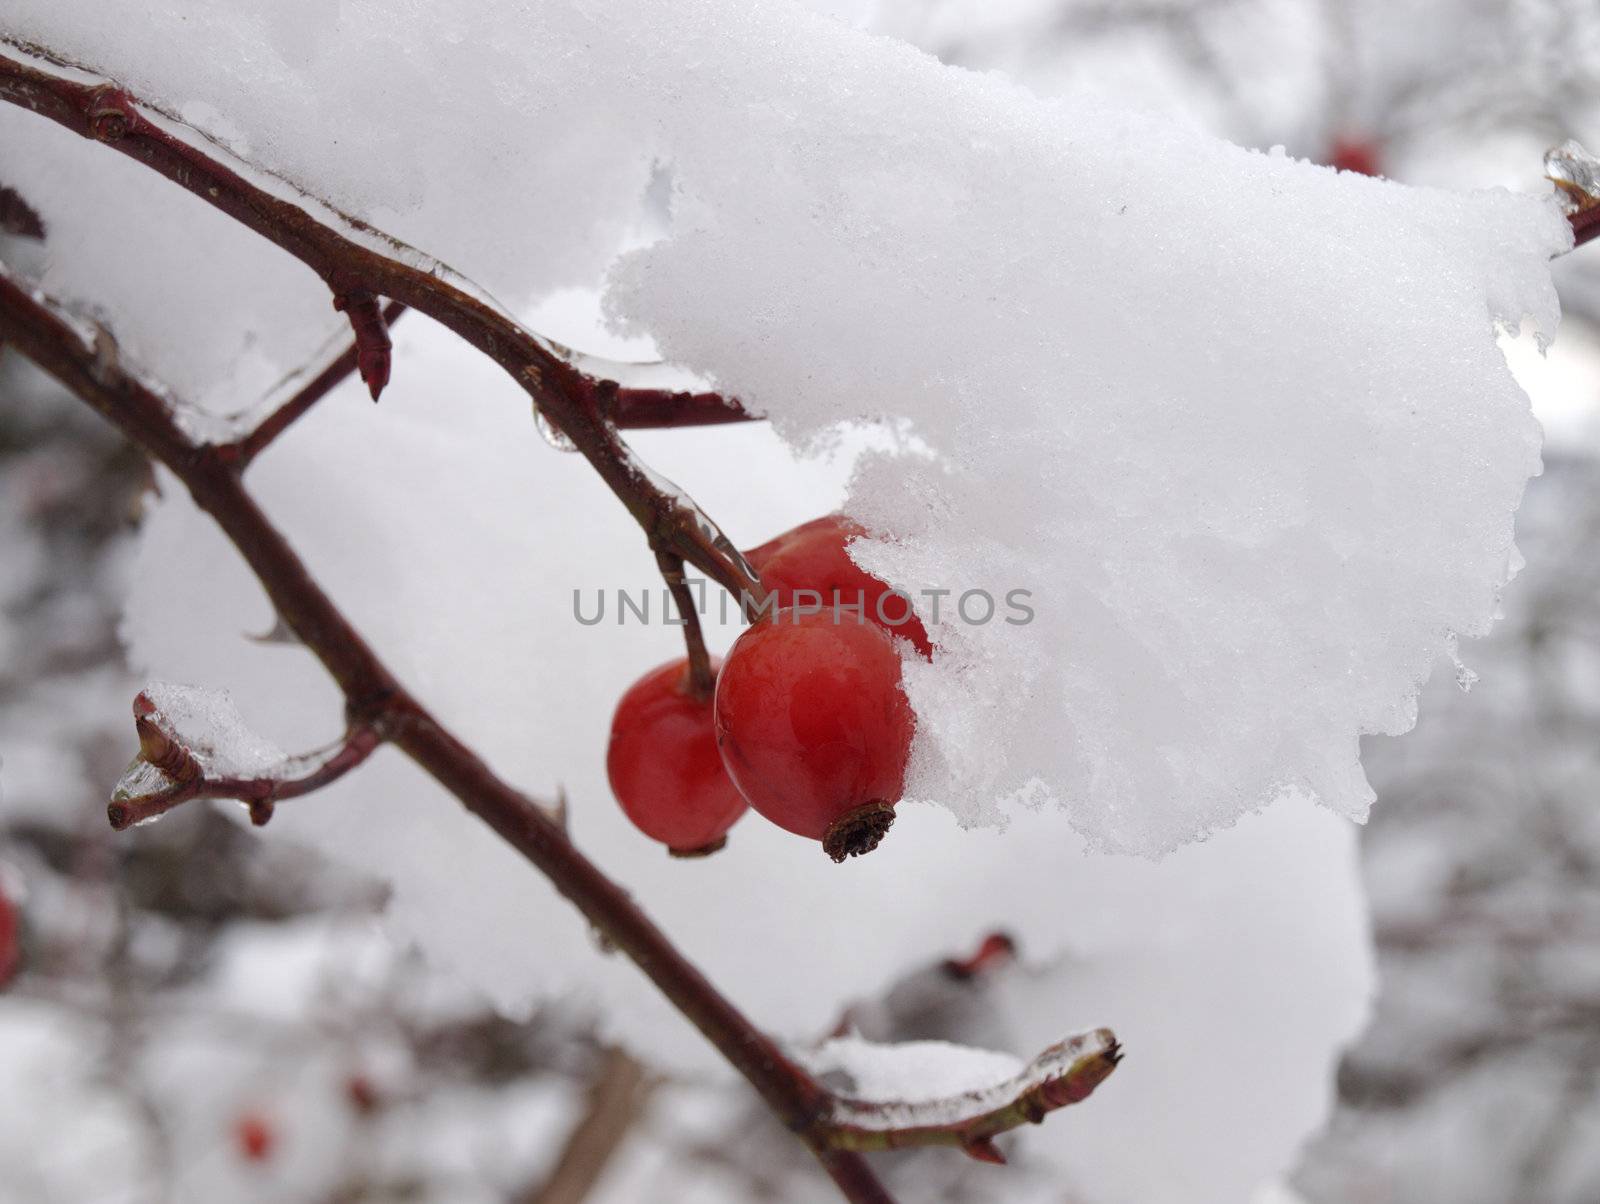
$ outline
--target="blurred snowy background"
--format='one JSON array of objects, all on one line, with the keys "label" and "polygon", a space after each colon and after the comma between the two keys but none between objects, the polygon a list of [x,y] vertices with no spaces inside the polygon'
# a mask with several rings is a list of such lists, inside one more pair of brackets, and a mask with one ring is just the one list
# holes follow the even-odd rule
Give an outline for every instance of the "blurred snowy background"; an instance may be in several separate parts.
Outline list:
[{"label": "blurred snowy background", "polygon": [[[124,667],[117,635],[138,518],[153,481],[146,467],[88,414],[11,355],[0,360],[0,1072],[0,1201],[799,1201],[831,1198],[802,1153],[735,1086],[646,1068],[613,1046],[591,1000],[576,992],[515,1021],[387,937],[378,922],[386,891],[270,830],[262,837],[201,806],[119,837],[104,825],[105,794],[133,750],[127,705],[141,682]],[[1282,1183],[1259,1188],[1253,1204],[1591,1204],[1600,1194],[1600,517],[1600,252],[1560,264],[1564,324],[1547,357],[1524,338],[1505,347],[1547,430],[1546,474],[1532,485],[1517,528],[1528,567],[1509,591],[1497,633],[1462,650],[1479,684],[1464,693],[1447,672],[1435,676],[1411,736],[1367,740],[1364,758],[1380,800],[1360,844],[1378,954],[1378,994],[1370,1024],[1338,1068],[1336,1112]],[[1189,0],[1072,3],[1061,0],[865,0],[816,6],[923,47],[951,64],[1004,73],[1047,95],[1090,89],[1255,146],[1422,184],[1537,190],[1543,149],[1569,137],[1600,144],[1600,12],[1581,2]],[[949,959],[881,967],[887,986],[840,1015],[877,1039],[941,1038],[1026,1051],[1059,1024],[1049,1005],[1079,985],[1073,959],[978,952],[981,931],[952,935]],[[1071,1112],[1009,1146],[1005,1171],[937,1152],[885,1160],[891,1185],[905,1201],[1089,1201],[1050,1143]],[[1267,1013],[1305,1010],[1301,973],[1279,955],[1257,964],[1226,962]],[[598,340],[590,300],[573,296],[546,314],[551,334]],[[1199,1095],[1170,1101],[1177,1123],[1218,1105]],[[658,460],[697,434],[670,434],[650,443]],[[1246,1133],[1210,1157],[1245,1163]],[[1251,1201],[1195,1187],[1186,1198]]]}]

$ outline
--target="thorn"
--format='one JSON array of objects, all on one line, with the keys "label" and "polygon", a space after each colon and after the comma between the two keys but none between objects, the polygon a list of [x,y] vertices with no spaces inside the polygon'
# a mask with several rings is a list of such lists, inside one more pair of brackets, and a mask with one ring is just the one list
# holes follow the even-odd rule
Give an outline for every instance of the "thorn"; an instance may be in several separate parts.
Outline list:
[{"label": "thorn", "polygon": [[964,1142],[961,1148],[967,1156],[977,1161],[998,1165],[1005,1165],[1007,1161],[1004,1155],[990,1137],[977,1137]]},{"label": "thorn", "polygon": [[333,294],[334,309],[345,313],[350,323],[355,339],[357,354],[357,369],[375,403],[390,378],[392,344],[385,321],[376,296],[365,288],[353,287]]},{"label": "thorn", "polygon": [[0,185],[0,231],[17,236],[38,241],[46,238],[47,228],[41,217],[15,189]]},{"label": "thorn", "polygon": [[284,621],[281,616],[275,615],[273,626],[264,633],[257,634],[245,632],[245,637],[255,643],[267,645],[286,645],[297,646],[303,643]]}]

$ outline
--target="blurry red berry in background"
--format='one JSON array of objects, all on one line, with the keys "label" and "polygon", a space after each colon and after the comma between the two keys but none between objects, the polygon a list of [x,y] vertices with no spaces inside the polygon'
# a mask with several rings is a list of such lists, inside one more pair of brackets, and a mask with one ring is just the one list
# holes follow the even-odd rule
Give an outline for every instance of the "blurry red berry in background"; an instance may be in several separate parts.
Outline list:
[{"label": "blurry red berry in background", "polygon": [[763,585],[776,596],[775,609],[797,606],[795,591],[808,590],[818,593],[823,607],[861,605],[866,618],[892,634],[908,639],[925,659],[931,657],[932,645],[909,597],[895,594],[887,584],[864,570],[851,559],[845,545],[866,532],[857,522],[842,514],[829,514],[781,534],[745,554],[760,575]]},{"label": "blurry red berry in background", "polygon": [[247,1112],[237,1118],[234,1125],[234,1136],[237,1147],[242,1157],[251,1162],[263,1162],[270,1158],[276,1143],[276,1133],[271,1123],[259,1113]]},{"label": "blurry red berry in background", "polygon": [[370,1115],[378,1111],[381,1105],[381,1099],[377,1088],[364,1074],[354,1074],[347,1079],[345,1085],[345,1097],[352,1110],[361,1115]]},{"label": "blurry red berry in background", "polygon": [[719,676],[715,705],[717,742],[730,777],[758,813],[787,830],[820,842],[835,862],[873,850],[888,830],[902,792],[915,719],[901,685],[901,660],[892,640],[876,625],[828,610],[814,612],[781,610],[748,628],[732,648]]},{"label": "blurry red berry in background", "polygon": [[1344,136],[1335,137],[1328,153],[1327,164],[1337,169],[1375,177],[1380,176],[1379,153],[1376,143],[1370,140]]},{"label": "blurry red berry in background", "polygon": [[680,857],[714,852],[725,844],[727,832],[746,810],[746,802],[724,769],[714,733],[712,698],[696,698],[691,694],[687,659],[680,658],[651,670],[624,693],[614,713],[607,757],[607,773],[613,793],[634,825]]},{"label": "blurry red berry in background", "polygon": [[0,890],[0,987],[4,987],[19,970],[21,959],[21,918],[18,908],[4,892]]}]

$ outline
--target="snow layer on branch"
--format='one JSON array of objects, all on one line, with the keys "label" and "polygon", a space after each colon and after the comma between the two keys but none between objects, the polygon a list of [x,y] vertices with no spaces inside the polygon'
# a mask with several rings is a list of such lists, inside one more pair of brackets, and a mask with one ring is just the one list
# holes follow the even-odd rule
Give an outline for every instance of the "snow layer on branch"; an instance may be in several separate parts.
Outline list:
[{"label": "snow layer on branch", "polygon": [[228,691],[157,681],[145,687],[143,694],[155,708],[149,718],[193,755],[208,778],[245,778],[268,776],[288,759],[284,751],[248,728]]},{"label": "snow layer on branch", "polygon": [[854,1035],[832,1039],[811,1050],[801,1049],[792,1052],[814,1074],[823,1078],[836,1093],[862,1100],[907,1102],[940,1098],[993,1089],[1020,1074],[1025,1064],[1015,1055],[963,1046],[944,1041],[912,1041],[894,1044],[879,1044]]},{"label": "snow layer on branch", "polygon": [[267,401],[286,374],[308,361],[334,336],[348,338],[346,320],[333,312],[327,291],[311,271],[261,239],[241,238],[235,222],[138,164],[11,105],[0,105],[0,177],[22,194],[44,220],[48,235],[43,244],[11,243],[6,252],[51,294],[110,324],[124,357],[152,372],[182,400],[191,430],[215,436],[219,425],[194,410],[217,416],[246,412]]},{"label": "snow layer on branch", "polygon": [[[944,655],[907,672],[920,723],[910,793],[948,805],[966,825],[1004,823],[1007,800],[1060,802],[1077,830],[1105,848],[1155,854],[1216,829],[1292,788],[1357,817],[1372,799],[1358,761],[1358,735],[1408,729],[1418,686],[1454,634],[1482,634],[1515,562],[1510,516],[1538,459],[1538,430],[1491,337],[1494,320],[1556,324],[1546,260],[1569,236],[1548,200],[1410,189],[1255,153],[1094,101],[1051,102],[779,2],[440,4],[277,4],[267,15],[224,0],[153,12],[128,0],[96,6],[95,20],[54,0],[19,0],[3,28],[108,72],[191,118],[237,152],[450,262],[514,304],[596,271],[638,217],[647,181],[670,182],[671,229],[615,268],[609,309],[626,330],[652,335],[667,355],[772,414],[784,436],[800,446],[862,415],[901,421],[932,456],[878,456],[859,473],[847,505],[884,539],[859,550],[861,561],[909,591],[947,590],[935,633]],[[1032,623],[950,621],[958,603],[1027,590]]]}]

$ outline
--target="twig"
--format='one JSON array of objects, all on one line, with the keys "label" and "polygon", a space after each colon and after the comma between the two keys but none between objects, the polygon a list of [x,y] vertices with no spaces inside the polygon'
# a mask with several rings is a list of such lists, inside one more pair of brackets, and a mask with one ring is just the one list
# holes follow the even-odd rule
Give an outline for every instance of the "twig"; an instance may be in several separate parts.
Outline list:
[{"label": "twig", "polygon": [[747,412],[739,401],[711,392],[676,391],[654,388],[617,386],[608,381],[598,381],[596,385],[604,411],[617,429],[666,429],[735,423],[761,420],[761,416]]},{"label": "twig", "polygon": [[[241,466],[247,466],[273,441],[358,368],[359,345],[354,341],[296,392],[268,415],[252,430],[234,443]],[[382,317],[385,327],[392,326],[406,308],[402,303],[391,301],[383,308]]]},{"label": "twig", "polygon": [[1027,1123],[1039,1124],[1052,1111],[1084,1100],[1110,1075],[1122,1059],[1121,1047],[1109,1029],[1099,1029],[1071,1037],[1045,1051],[1018,1075],[993,1087],[951,1099],[910,1102],[873,1102],[834,1095],[829,1108],[827,1140],[838,1149],[879,1150],[926,1146],[957,1146],[975,1160],[999,1163],[1006,1161],[992,1140],[996,1135]]},{"label": "twig", "polygon": [[[187,801],[202,799],[230,799],[248,803],[252,823],[260,827],[270,820],[277,802],[305,795],[337,780],[363,763],[383,741],[375,728],[358,724],[329,752],[289,759],[266,773],[250,776],[211,773],[202,758],[182,741],[182,735],[162,727],[146,695],[140,693],[134,704],[135,722],[140,741],[141,757],[107,805],[111,828],[118,831],[161,815]],[[147,781],[143,766],[154,768],[163,784],[156,789],[137,793],[133,791]]]},{"label": "twig", "polygon": [[715,677],[704,640],[695,597],[685,578],[683,560],[669,553],[661,551],[657,558],[660,571],[674,600],[683,627],[688,660],[690,692],[693,697],[703,701],[711,699],[715,684]]},{"label": "twig", "polygon": [[215,520],[254,572],[283,621],[319,659],[344,693],[349,722],[383,731],[392,742],[543,873],[614,946],[628,956],[757,1090],[780,1120],[805,1142],[848,1201],[893,1204],[860,1154],[836,1147],[823,1118],[829,1097],[823,1088],[725,998],[649,919],[629,895],[588,860],[539,806],[501,779],[408,693],[327,594],[245,489],[235,459],[192,441],[177,423],[167,399],[122,366],[104,332],[74,319],[0,271],[0,334],[174,473],[187,487],[197,506]]},{"label": "twig", "polygon": [[601,1071],[590,1089],[587,1105],[570,1132],[554,1168],[534,1189],[519,1197],[520,1204],[580,1204],[588,1198],[645,1107],[653,1086],[643,1065],[618,1048],[606,1051]]}]

